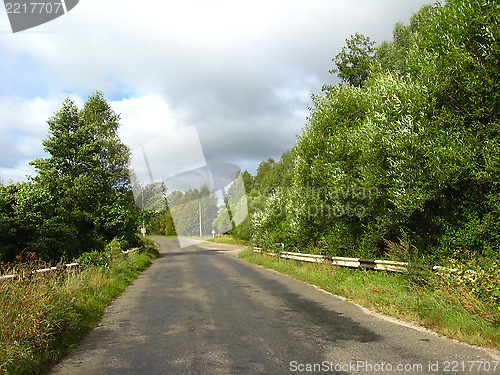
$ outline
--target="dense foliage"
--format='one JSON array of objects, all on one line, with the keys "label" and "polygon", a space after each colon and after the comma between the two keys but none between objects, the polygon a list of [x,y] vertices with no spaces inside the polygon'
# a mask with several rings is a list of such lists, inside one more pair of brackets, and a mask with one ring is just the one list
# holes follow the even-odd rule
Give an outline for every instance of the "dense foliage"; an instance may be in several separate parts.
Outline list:
[{"label": "dense foliage", "polygon": [[44,262],[32,260],[21,264],[15,264],[14,268],[2,270],[9,274],[19,275],[8,282],[3,281],[1,285],[0,302],[0,374],[50,374],[50,368],[67,354],[89,330],[96,326],[110,302],[120,294],[160,253],[152,241],[145,239],[140,250],[124,254],[119,241],[114,240],[101,252],[83,253],[77,261],[82,265],[80,272],[65,273],[56,271],[33,275],[32,271],[50,266]]},{"label": "dense foliage", "polygon": [[386,240],[396,241],[404,232],[419,253],[438,261],[445,258],[466,259],[473,257],[499,257],[500,197],[499,173],[500,169],[500,12],[496,1],[450,0],[443,4],[426,6],[413,16],[409,25],[397,24],[394,30],[394,38],[379,45],[374,53],[370,39],[356,34],[334,60],[342,82],[335,86],[325,85],[321,93],[313,95],[314,104],[306,126],[293,150],[293,170],[281,181],[292,181],[273,189],[267,200],[266,209],[253,215],[254,239],[258,242],[281,242],[301,248],[311,246],[331,255],[365,256],[383,256],[386,250]]},{"label": "dense foliage", "polygon": [[31,162],[40,174],[30,182],[0,186],[0,261],[11,261],[24,252],[35,253],[38,258],[47,261],[58,261],[63,257],[71,259],[86,251],[103,249],[106,243],[117,237],[131,244],[136,241],[135,237],[137,214],[130,187],[128,170],[129,162],[129,150],[118,138],[119,116],[110,107],[100,92],[95,92],[88,99],[81,110],[68,97],[64,102],[62,108],[48,120],[50,134],[43,144],[49,157]]},{"label": "dense foliage", "polygon": [[258,167],[256,176],[252,176],[248,171],[243,171],[236,176],[236,181],[241,181],[241,183],[234,183],[228,190],[226,200],[226,205],[234,210],[229,209],[227,215],[224,209],[220,210],[217,218],[214,222],[214,226],[220,234],[228,232],[235,237],[248,241],[255,235],[255,228],[252,222],[254,215],[257,215],[264,210],[268,197],[279,189],[290,187],[292,182],[293,163],[294,157],[292,151],[286,151],[278,162],[271,158],[260,163]]}]

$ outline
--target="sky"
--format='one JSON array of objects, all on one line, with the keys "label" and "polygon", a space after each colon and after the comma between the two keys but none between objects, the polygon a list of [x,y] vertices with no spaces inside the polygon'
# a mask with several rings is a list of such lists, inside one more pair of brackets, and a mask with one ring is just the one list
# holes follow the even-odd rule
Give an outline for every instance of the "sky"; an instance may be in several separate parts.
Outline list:
[{"label": "sky", "polygon": [[[101,90],[115,112],[121,114],[120,138],[133,150],[153,149],[192,155],[201,163],[231,163],[254,174],[260,162],[269,158],[279,159],[282,153],[293,146],[306,123],[312,93],[320,92],[322,85],[339,82],[329,72],[334,66],[332,60],[352,34],[360,32],[378,43],[392,38],[393,26],[398,22],[408,23],[410,16],[424,4],[433,2],[422,0],[185,0],[153,0],[142,2],[118,0],[81,0],[70,12],[52,21],[28,30],[12,33],[6,10],[0,6],[0,177],[5,182],[26,180],[26,175],[35,174],[28,162],[45,156],[41,141],[48,136],[47,119],[61,108],[64,97],[69,96],[80,108],[93,91]],[[180,162],[175,157],[164,160],[163,165]],[[190,138],[179,138],[179,134],[190,134]]]}]

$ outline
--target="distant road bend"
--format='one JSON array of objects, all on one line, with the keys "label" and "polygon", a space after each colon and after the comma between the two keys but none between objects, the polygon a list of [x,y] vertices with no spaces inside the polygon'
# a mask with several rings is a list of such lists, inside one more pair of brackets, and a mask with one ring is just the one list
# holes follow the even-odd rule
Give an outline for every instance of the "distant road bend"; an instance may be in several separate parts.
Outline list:
[{"label": "distant road bend", "polygon": [[245,262],[235,257],[235,247],[196,241],[190,247],[180,248],[175,238],[154,237],[161,249],[161,257],[110,305],[100,323],[64,361],[54,368],[52,374],[174,374],[368,374],[394,373],[403,374],[499,374],[500,370],[498,351],[487,351],[456,342],[425,331],[394,323],[375,314],[368,313],[357,306],[302,282]]}]

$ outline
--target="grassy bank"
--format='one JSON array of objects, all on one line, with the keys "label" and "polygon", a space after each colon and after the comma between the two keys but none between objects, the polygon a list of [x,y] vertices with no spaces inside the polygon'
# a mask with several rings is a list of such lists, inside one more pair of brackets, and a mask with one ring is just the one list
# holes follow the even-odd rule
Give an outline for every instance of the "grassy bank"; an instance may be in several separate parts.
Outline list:
[{"label": "grassy bank", "polygon": [[212,238],[208,239],[208,241],[216,243],[227,244],[233,245],[250,246],[252,245],[251,242],[239,239],[237,239],[230,235],[221,235],[212,239]]},{"label": "grassy bank", "polygon": [[412,275],[360,270],[337,267],[331,265],[300,262],[254,253],[250,248],[240,253],[240,257],[252,263],[260,265],[315,285],[329,292],[342,296],[371,310],[379,312],[421,325],[441,334],[455,339],[477,345],[500,349],[500,311],[497,306],[482,301],[469,290],[458,283],[454,283],[435,275]]},{"label": "grassy bank", "polygon": [[152,241],[145,239],[145,248],[123,255],[117,241],[112,242],[104,253],[88,253],[80,258],[80,263],[85,263],[80,272],[76,272],[68,275],[63,272],[55,272],[33,275],[30,271],[41,267],[36,263],[16,265],[15,274],[25,274],[9,281],[0,281],[0,373],[17,374],[42,374],[66,353],[91,329],[95,326],[109,303],[121,293],[158,255],[158,250]]}]

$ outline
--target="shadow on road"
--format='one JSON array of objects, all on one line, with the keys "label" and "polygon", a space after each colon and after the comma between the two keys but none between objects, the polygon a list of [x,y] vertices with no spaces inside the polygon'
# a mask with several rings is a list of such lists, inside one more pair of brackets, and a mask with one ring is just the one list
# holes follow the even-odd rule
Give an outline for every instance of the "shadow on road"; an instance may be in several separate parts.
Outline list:
[{"label": "shadow on road", "polygon": [[[185,256],[192,255],[190,256],[197,255],[210,255],[215,254],[222,250],[212,249],[205,249],[201,250],[191,250],[175,252],[162,253],[161,255],[166,256],[164,257],[181,256]],[[188,249],[190,248],[185,248]]]}]

